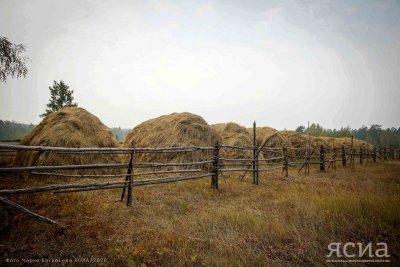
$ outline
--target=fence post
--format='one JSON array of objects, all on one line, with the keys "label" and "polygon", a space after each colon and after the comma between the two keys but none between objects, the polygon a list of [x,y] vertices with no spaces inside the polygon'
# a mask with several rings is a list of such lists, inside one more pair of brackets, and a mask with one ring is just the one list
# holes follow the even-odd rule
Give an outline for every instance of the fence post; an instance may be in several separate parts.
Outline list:
[{"label": "fence post", "polygon": [[346,155],[345,148],[344,144],[342,144],[341,149],[342,165],[344,167],[346,167]]},{"label": "fence post", "polygon": [[374,146],[372,154],[373,160],[373,162],[376,162],[376,155],[377,151],[375,146]]},{"label": "fence post", "polygon": [[361,149],[360,147],[359,152],[360,150],[360,165],[363,165],[364,153],[362,152],[364,152],[362,147]]},{"label": "fence post", "polygon": [[258,168],[258,159],[257,150],[256,133],[256,123],[254,120],[253,125],[253,163],[252,161],[253,169],[253,184],[257,184],[258,186],[258,179],[259,175]]},{"label": "fence post", "polygon": [[211,178],[211,187],[217,189],[218,189],[218,183],[219,165],[219,154],[220,146],[218,141],[217,140],[214,146],[212,161],[212,172],[213,174]]},{"label": "fence post", "polygon": [[286,145],[284,143],[283,149],[284,161],[283,165],[283,169],[285,172],[285,177],[288,177],[288,164],[289,166],[288,158],[288,154]]},{"label": "fence post", "polygon": [[325,171],[325,162],[324,147],[322,144],[320,147],[320,171]]},{"label": "fence post", "polygon": [[[132,150],[130,155],[130,159],[126,176],[125,181],[129,181],[128,186],[127,184],[128,189],[127,202],[127,206],[131,206],[132,204],[132,190],[133,172],[134,166],[135,146],[135,142],[133,139],[131,142],[131,146]],[[121,201],[123,201],[125,193],[126,187],[123,187],[123,190],[121,196]]]},{"label": "fence post", "polygon": [[337,153],[337,149],[334,145],[333,150],[333,154],[332,161],[333,159],[332,164],[333,170],[336,170],[336,159]]},{"label": "fence post", "polygon": [[384,160],[388,160],[387,151],[387,149],[386,146],[383,150],[383,152]]}]

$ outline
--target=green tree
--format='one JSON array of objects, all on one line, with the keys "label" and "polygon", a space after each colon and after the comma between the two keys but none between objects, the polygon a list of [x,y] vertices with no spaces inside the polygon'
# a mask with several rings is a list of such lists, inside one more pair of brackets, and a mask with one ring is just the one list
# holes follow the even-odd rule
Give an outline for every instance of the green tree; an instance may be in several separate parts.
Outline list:
[{"label": "green tree", "polygon": [[305,129],[305,126],[301,125],[296,128],[296,132],[300,133],[304,133]]},{"label": "green tree", "polygon": [[41,115],[40,116],[40,117],[44,117],[48,115],[53,112],[57,111],[62,108],[65,107],[76,107],[78,103],[73,103],[74,97],[72,96],[73,92],[73,90],[69,90],[69,86],[66,84],[61,80],[58,84],[55,80],[52,87],[49,87],[50,93],[51,94],[48,105],[47,106],[46,112]]},{"label": "green tree", "polygon": [[6,76],[16,77],[18,78],[22,76],[26,77],[28,70],[25,63],[28,59],[27,57],[21,57],[20,54],[25,51],[26,47],[22,44],[13,44],[5,37],[0,36],[0,81],[6,82]]}]

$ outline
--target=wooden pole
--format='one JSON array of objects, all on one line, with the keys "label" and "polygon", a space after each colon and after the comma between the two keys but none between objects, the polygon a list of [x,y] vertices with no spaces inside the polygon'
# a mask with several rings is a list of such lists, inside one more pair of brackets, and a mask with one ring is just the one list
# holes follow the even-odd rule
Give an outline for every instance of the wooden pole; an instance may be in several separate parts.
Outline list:
[{"label": "wooden pole", "polygon": [[354,167],[354,156],[353,141],[354,137],[352,134],[351,139],[351,147],[350,152],[351,150],[350,154],[351,152],[350,157],[350,166]]},{"label": "wooden pole", "polygon": [[257,179],[258,172],[257,171],[257,162],[258,164],[257,157],[257,150],[256,133],[256,123],[254,120],[253,125],[253,163],[252,161],[253,167],[253,184],[258,184]]},{"label": "wooden pole", "polygon": [[363,165],[364,155],[364,149],[362,148],[359,149],[360,153],[360,165]]},{"label": "wooden pole", "polygon": [[212,161],[212,171],[213,175],[211,177],[211,187],[217,189],[218,189],[218,183],[219,165],[219,152],[220,148],[219,143],[217,140],[214,146]]},{"label": "wooden pole", "polygon": [[16,209],[37,220],[44,222],[48,224],[56,224],[56,221],[53,220],[40,215],[33,212],[20,205],[19,204],[4,198],[0,197],[0,203],[2,203],[4,205],[10,206]]},{"label": "wooden pole", "polygon": [[333,163],[332,167],[333,165],[333,170],[336,170],[336,163],[337,149],[336,147],[333,147],[333,156],[332,161],[333,159],[332,163],[333,161],[332,165]]},{"label": "wooden pole", "polygon": [[384,156],[384,160],[388,160],[387,150],[386,146],[383,150]]},{"label": "wooden pole", "polygon": [[373,161],[374,162],[376,162],[376,156],[377,150],[375,146],[373,148],[373,153],[372,151],[373,155],[372,153]]},{"label": "wooden pole", "polygon": [[346,160],[347,162],[346,157],[346,153],[344,144],[341,145],[341,150],[342,166],[345,167],[346,167]]},{"label": "wooden pole", "polygon": [[325,158],[324,147],[322,144],[320,147],[320,171],[325,171]]},{"label": "wooden pole", "polygon": [[[130,159],[128,167],[127,174],[125,178],[125,181],[129,181],[129,183],[127,185],[128,189],[127,202],[127,206],[131,206],[132,202],[132,188],[133,172],[134,160],[135,150],[133,149],[130,156]],[[123,201],[125,193],[126,187],[124,187],[122,191],[121,197],[121,201]],[[131,147],[134,148],[135,144],[135,142],[133,139],[131,142]]]},{"label": "wooden pole", "polygon": [[286,145],[284,143],[283,149],[284,159],[283,166],[283,170],[285,173],[285,177],[288,177],[288,168],[289,164],[288,159],[288,154]]}]

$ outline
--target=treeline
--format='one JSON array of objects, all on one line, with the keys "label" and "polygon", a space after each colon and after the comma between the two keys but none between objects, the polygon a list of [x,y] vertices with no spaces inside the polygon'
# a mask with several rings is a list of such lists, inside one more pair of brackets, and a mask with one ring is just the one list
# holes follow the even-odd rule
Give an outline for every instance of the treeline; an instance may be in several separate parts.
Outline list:
[{"label": "treeline", "polygon": [[36,125],[32,124],[28,124],[18,123],[14,121],[0,120],[0,140],[19,140],[23,138],[28,132],[36,126]]},{"label": "treeline", "polygon": [[116,137],[116,138],[119,142],[123,142],[125,139],[127,135],[130,131],[130,129],[126,129],[119,127],[114,127],[110,129],[112,130],[112,131]]},{"label": "treeline", "polygon": [[312,123],[308,129],[304,126],[297,127],[296,131],[300,133],[307,134],[314,136],[341,137],[348,137],[355,136],[353,137],[360,140],[364,140],[376,146],[388,147],[392,148],[396,148],[400,147],[400,127],[396,129],[395,127],[383,129],[381,125],[374,124],[369,127],[363,126],[358,129],[352,129],[348,127],[337,129],[327,129],[318,124]]},{"label": "treeline", "polygon": [[[30,131],[37,125],[31,124],[18,123],[14,121],[0,120],[0,141],[3,140],[20,140]],[[111,129],[114,134],[119,142],[123,142],[124,141],[127,134],[129,133],[130,129],[124,129],[120,127],[113,127]]]}]

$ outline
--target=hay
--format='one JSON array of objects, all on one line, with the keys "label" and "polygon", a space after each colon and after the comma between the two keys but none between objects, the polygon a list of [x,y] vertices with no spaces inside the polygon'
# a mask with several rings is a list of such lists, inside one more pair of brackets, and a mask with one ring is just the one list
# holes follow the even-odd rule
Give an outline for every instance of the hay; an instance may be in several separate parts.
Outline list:
[{"label": "hay", "polygon": [[[135,127],[127,136],[123,145],[125,147],[129,147],[133,139],[136,143],[136,147],[170,147],[213,146],[216,141],[220,141],[220,137],[215,130],[211,128],[203,118],[197,115],[186,112],[181,113],[175,113],[148,120]],[[152,163],[162,162],[166,163],[173,162],[188,162],[204,160],[210,160],[212,156],[212,152],[199,152],[171,153],[148,153],[137,154],[136,158],[137,162],[154,162]]]},{"label": "hay", "polygon": [[[333,142],[334,138],[328,137],[324,137],[320,136],[318,137],[310,136],[310,144],[311,148],[316,149],[319,151],[321,145],[323,145],[326,150],[331,150],[329,149],[333,148]],[[307,135],[306,138],[308,138]]]},{"label": "hay", "polygon": [[[211,125],[211,128],[215,130],[219,135],[221,139],[222,144],[226,145],[239,146],[245,146],[247,147],[252,146],[252,135],[248,132],[246,128],[230,121],[229,123],[223,123]],[[241,159],[248,158],[252,158],[252,152],[248,150],[244,150],[232,149],[224,148],[221,152],[221,156],[227,158],[237,158]]]},{"label": "hay", "polygon": [[[74,108],[64,108],[45,117],[42,122],[28,133],[21,141],[21,145],[34,146],[49,146],[74,148],[95,147],[119,147],[118,143],[110,129],[103,124],[97,117],[82,108]],[[54,152],[35,152],[21,151],[17,153],[14,166],[42,166],[79,164],[112,163],[117,163],[122,161],[119,155],[111,154],[58,154]],[[111,173],[113,170],[74,170],[72,171],[60,171],[66,173],[83,173],[98,174]],[[115,170],[112,172],[119,172]]]},{"label": "hay", "polygon": [[[374,147],[371,144],[363,140],[359,140],[354,138],[353,141],[353,148],[358,150],[359,149],[361,148],[366,149],[371,149]],[[341,138],[335,138],[335,146],[340,147],[341,147],[342,144],[344,144],[346,148],[351,148],[351,138],[349,137],[343,137]]]},{"label": "hay", "polygon": [[[308,137],[301,134],[295,131],[283,130],[285,131],[280,131],[281,134],[286,137],[290,145],[290,147],[297,148],[307,148],[308,144]],[[292,151],[291,155],[296,156],[304,156],[306,155],[306,151],[304,150],[292,150]]]},{"label": "hay", "polygon": [[[280,132],[273,128],[269,127],[256,127],[256,139],[257,145],[258,147],[271,148],[281,148],[285,145],[288,147],[289,143],[286,137],[281,134]],[[269,152],[264,151],[259,154],[264,158],[268,158],[277,157],[281,155],[279,153]],[[252,133],[254,129],[250,128],[247,130]]]}]

